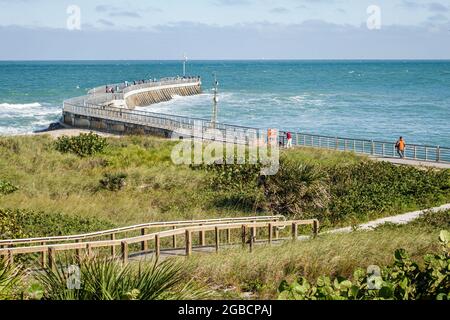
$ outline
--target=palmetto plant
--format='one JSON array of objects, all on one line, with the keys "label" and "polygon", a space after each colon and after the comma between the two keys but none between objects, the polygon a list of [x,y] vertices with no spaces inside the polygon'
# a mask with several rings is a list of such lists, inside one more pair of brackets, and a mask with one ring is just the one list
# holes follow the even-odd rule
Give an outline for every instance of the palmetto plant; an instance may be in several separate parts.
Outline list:
[{"label": "palmetto plant", "polygon": [[196,288],[191,281],[186,281],[186,273],[181,263],[174,260],[167,260],[160,263],[156,261],[142,263],[136,266],[131,264],[124,266],[116,260],[94,259],[82,261],[78,266],[79,274],[68,272],[67,268],[58,268],[54,271],[46,270],[41,274],[36,276],[39,283],[43,286],[44,294],[43,298],[49,300],[125,300],[198,299],[207,295],[201,288]]},{"label": "palmetto plant", "polygon": [[326,183],[326,173],[315,165],[299,163],[285,158],[281,158],[279,172],[275,175],[267,177],[264,183],[264,191],[266,199],[272,212],[279,214],[287,214],[293,216],[298,216],[301,218],[308,218],[304,215],[308,212],[314,212],[327,207],[330,197]]},{"label": "palmetto plant", "polygon": [[0,260],[0,300],[6,300],[14,298],[14,290],[16,285],[20,283],[23,277],[23,273],[21,267],[15,266],[15,267],[8,264],[1,259]]}]

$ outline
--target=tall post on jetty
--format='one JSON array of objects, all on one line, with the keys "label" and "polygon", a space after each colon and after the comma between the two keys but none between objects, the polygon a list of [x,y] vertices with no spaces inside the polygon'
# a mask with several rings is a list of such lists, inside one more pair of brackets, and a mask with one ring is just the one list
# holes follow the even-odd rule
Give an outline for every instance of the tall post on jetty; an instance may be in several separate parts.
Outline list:
[{"label": "tall post on jetty", "polygon": [[213,103],[213,112],[211,124],[211,126],[214,130],[216,127],[218,110],[218,87],[219,83],[217,79],[215,72],[214,74],[214,86],[213,90],[214,94]]},{"label": "tall post on jetty", "polygon": [[184,54],[183,67],[183,77],[187,76],[186,75],[186,64],[188,60],[187,56],[185,55],[187,54]]}]

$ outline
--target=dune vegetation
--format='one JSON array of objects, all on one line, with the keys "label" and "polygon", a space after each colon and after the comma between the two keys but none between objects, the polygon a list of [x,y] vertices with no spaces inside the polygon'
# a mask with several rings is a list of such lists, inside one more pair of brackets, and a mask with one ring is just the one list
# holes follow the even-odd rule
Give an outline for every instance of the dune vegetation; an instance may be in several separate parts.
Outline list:
[{"label": "dune vegetation", "polygon": [[[176,142],[146,136],[132,136],[105,139],[86,134],[85,140],[79,138],[54,140],[49,136],[0,137],[0,208],[6,210],[26,210],[45,217],[61,215],[107,227],[136,224],[145,222],[269,214],[280,214],[297,218],[318,218],[324,227],[353,224],[378,217],[397,214],[412,210],[426,208],[450,202],[450,171],[424,170],[411,167],[400,167],[385,163],[375,162],[354,154],[304,148],[282,151],[280,172],[275,176],[261,177],[257,166],[232,166],[214,165],[200,168],[173,164],[171,160],[171,150]],[[77,229],[75,222],[73,228],[64,232],[91,230],[85,226]],[[29,232],[25,234],[40,235],[37,231]]]}]

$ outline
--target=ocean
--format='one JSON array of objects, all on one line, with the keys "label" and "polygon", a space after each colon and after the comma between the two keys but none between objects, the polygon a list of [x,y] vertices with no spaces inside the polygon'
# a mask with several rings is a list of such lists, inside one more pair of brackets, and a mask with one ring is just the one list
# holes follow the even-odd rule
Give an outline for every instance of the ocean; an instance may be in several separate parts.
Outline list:
[{"label": "ocean", "polygon": [[[262,128],[268,128],[342,137],[395,141],[401,134],[410,143],[437,145],[450,147],[450,61],[188,61],[187,74],[202,76],[204,93],[198,96],[186,97],[176,97],[171,101],[142,108],[151,111],[210,119],[212,112],[212,101],[213,73],[216,73],[219,83],[219,122]],[[88,89],[108,83],[175,76],[182,74],[182,63],[178,61],[135,61],[7,62],[0,62],[0,135],[22,134],[45,128],[61,116],[62,100],[69,98],[84,95]]]}]

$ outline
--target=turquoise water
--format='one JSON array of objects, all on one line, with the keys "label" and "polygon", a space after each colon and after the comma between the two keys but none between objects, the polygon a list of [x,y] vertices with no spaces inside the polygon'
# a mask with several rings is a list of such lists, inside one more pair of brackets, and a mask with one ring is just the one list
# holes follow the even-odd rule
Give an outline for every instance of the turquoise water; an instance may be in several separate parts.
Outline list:
[{"label": "turquoise water", "polygon": [[[204,94],[192,97],[177,97],[172,101],[144,108],[152,111],[205,118],[211,118],[213,72],[217,73],[220,84],[219,122],[265,128],[271,127],[286,130],[336,136],[392,141],[403,135],[409,143],[414,143],[450,146],[450,61],[215,61],[196,61],[188,63],[188,74],[202,76]],[[132,80],[181,75],[183,65],[179,62],[133,61],[85,62],[0,62],[0,134],[13,134],[24,133],[43,128],[60,117],[62,101],[67,98],[83,95],[87,89],[104,84]]]}]

